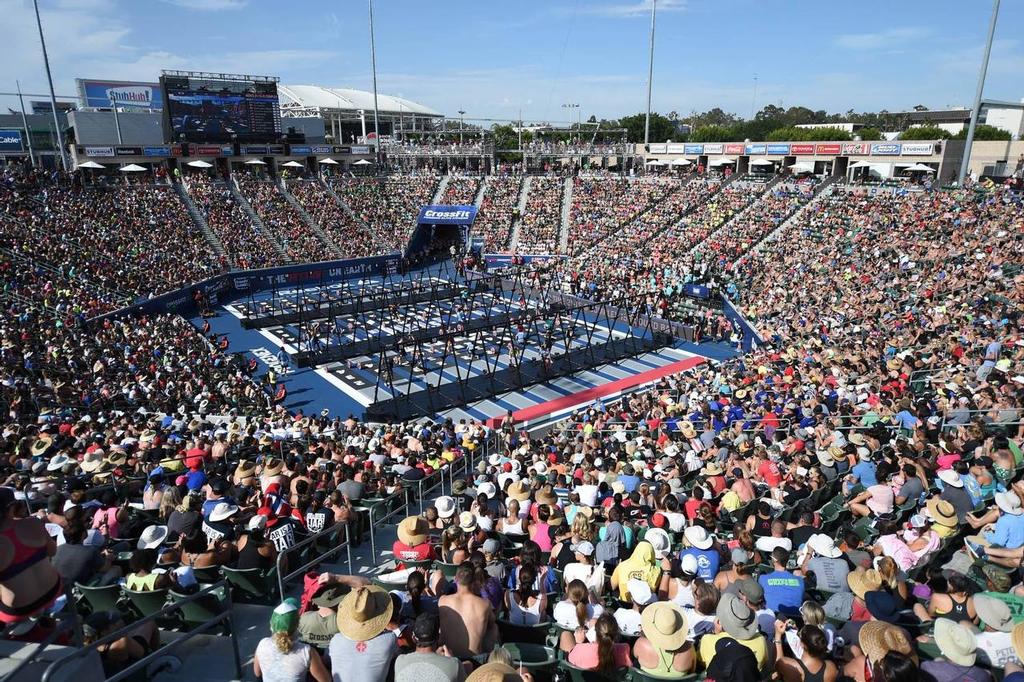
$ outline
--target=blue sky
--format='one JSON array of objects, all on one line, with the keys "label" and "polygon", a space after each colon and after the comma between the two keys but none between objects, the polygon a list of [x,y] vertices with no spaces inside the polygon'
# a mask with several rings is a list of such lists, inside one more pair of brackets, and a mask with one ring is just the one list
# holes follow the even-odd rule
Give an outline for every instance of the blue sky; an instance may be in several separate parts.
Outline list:
[{"label": "blue sky", "polygon": [[[830,110],[901,110],[920,103],[932,108],[971,103],[992,4],[986,0],[934,0],[930,2],[803,0],[659,0],[653,109],[684,114],[717,106],[745,116],[750,113],[757,74],[757,108],[769,102]],[[562,103],[579,102],[583,116],[615,117],[644,109],[650,0],[442,0],[376,0],[375,8],[379,92],[404,96],[451,115],[463,107],[467,118],[515,118],[519,107],[530,120],[565,120]],[[188,69],[277,75],[286,83],[371,88],[366,1],[349,0],[40,0],[57,93],[74,94],[74,77],[155,80],[162,68]],[[45,79],[30,0],[0,0],[6,39],[0,45],[0,91],[12,91],[17,77],[26,92],[45,92]],[[1024,22],[1024,1],[1003,1],[985,97],[1019,101],[1024,95],[1024,45],[1018,37]],[[11,98],[0,98],[2,107],[15,105]]]}]

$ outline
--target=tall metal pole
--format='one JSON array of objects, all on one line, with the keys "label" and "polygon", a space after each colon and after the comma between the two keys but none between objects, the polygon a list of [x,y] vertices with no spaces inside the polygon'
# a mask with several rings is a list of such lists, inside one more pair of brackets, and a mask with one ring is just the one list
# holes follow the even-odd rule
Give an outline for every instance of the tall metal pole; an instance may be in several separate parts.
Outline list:
[{"label": "tall metal pole", "polygon": [[1000,0],[994,0],[986,45],[981,66],[973,108],[958,177],[958,183],[961,187],[966,179],[977,122],[979,117],[983,92],[994,35],[997,22]]},{"label": "tall metal pole", "polygon": [[656,0],[651,0],[651,19],[649,53],[649,68],[647,94],[647,104],[645,120],[644,141],[646,152],[649,142],[649,134],[652,92],[653,70],[654,48],[656,13]]},{"label": "tall metal pole", "polygon": [[39,11],[38,0],[33,0],[34,7],[46,73],[48,81],[50,98],[51,102],[55,136],[57,148],[60,154],[62,168],[66,171],[70,170],[69,165],[61,138],[60,126],[57,111],[57,107],[51,73]]},{"label": "tall metal pole", "polygon": [[758,83],[758,77],[756,73],[753,78],[753,92],[751,108],[750,118],[749,120],[753,121],[755,116],[757,95]]},{"label": "tall metal pole", "polygon": [[121,129],[119,124],[118,109],[116,101],[112,99],[111,101],[113,112],[117,141],[119,145],[123,143]]},{"label": "tall metal pole", "polygon": [[375,146],[375,158],[378,171],[380,167],[380,137],[378,103],[377,78],[375,48],[373,9],[373,0],[368,0],[369,12],[369,22],[371,49],[372,77],[373,81],[374,113],[374,130],[376,135]]},{"label": "tall metal pole", "polygon": [[21,109],[21,116],[26,138],[30,160],[30,164],[35,168],[35,162],[33,149],[31,132],[28,123],[23,99],[20,87],[20,82],[16,80],[19,101]]}]

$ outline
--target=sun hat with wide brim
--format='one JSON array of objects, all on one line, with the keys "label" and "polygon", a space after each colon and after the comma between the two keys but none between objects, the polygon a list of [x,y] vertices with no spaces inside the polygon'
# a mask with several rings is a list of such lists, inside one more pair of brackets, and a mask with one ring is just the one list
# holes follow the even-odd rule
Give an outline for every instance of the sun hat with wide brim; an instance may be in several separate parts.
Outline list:
[{"label": "sun hat with wide brim", "polygon": [[256,464],[249,460],[244,460],[239,462],[234,472],[234,476],[239,479],[243,479],[255,476],[256,470]]},{"label": "sun hat with wide brim", "polygon": [[875,569],[851,571],[847,577],[848,584],[852,592],[858,597],[863,600],[867,592],[876,591],[881,587],[882,581],[881,577]]},{"label": "sun hat with wide brim", "polygon": [[558,500],[557,496],[554,492],[553,487],[549,485],[545,485],[536,493],[536,500],[538,504],[545,504],[552,507],[557,505]]},{"label": "sun hat with wide brim", "polygon": [[1020,499],[1013,490],[1009,491],[996,493],[994,497],[996,504],[1001,511],[1007,514],[1016,516],[1024,513]]},{"label": "sun hat with wide brim", "polygon": [[753,610],[733,594],[727,593],[722,595],[716,611],[716,615],[723,629],[727,634],[735,639],[743,641],[751,639],[757,635],[759,631]]},{"label": "sun hat with wide brim", "polygon": [[282,460],[275,458],[269,458],[266,462],[262,475],[266,477],[279,475],[283,471],[284,463]]},{"label": "sun hat with wide brim", "polygon": [[320,588],[310,600],[316,606],[322,608],[333,608],[337,606],[342,602],[349,591],[345,586],[339,585],[327,585]]},{"label": "sun hat with wide brim", "polygon": [[871,662],[880,662],[890,650],[904,655],[913,656],[913,647],[902,628],[882,621],[869,621],[861,627],[858,637],[860,648]]},{"label": "sun hat with wide brim", "polygon": [[959,524],[955,509],[951,503],[945,500],[933,498],[928,500],[926,504],[927,511],[936,524],[949,527],[955,527]]},{"label": "sun hat with wide brim", "polygon": [[340,602],[337,617],[338,631],[349,640],[360,642],[371,640],[384,631],[392,615],[392,601],[388,592],[376,585],[368,585],[355,588]]},{"label": "sun hat with wide brim", "polygon": [[531,491],[522,480],[514,482],[507,488],[507,496],[520,502],[524,502],[530,498]]},{"label": "sun hat with wide brim", "polygon": [[72,461],[66,454],[58,454],[51,459],[47,465],[47,471],[52,472],[58,471]]},{"label": "sun hat with wide brim", "polygon": [[679,428],[683,436],[689,439],[695,438],[697,434],[692,422],[688,421],[684,421]]},{"label": "sun hat with wide brim", "polygon": [[137,549],[155,549],[161,546],[166,539],[169,533],[168,527],[163,525],[150,525],[143,530],[137,542]]},{"label": "sun hat with wide brim", "polygon": [[97,471],[104,464],[104,454],[101,450],[97,450],[90,453],[86,453],[80,465],[83,472],[90,473]]},{"label": "sun hat with wide brim", "polygon": [[655,527],[648,529],[644,535],[643,539],[651,544],[654,549],[656,559],[663,559],[671,550],[672,543],[669,534],[663,529]]},{"label": "sun hat with wide brim", "polygon": [[938,472],[938,478],[945,484],[957,488],[962,488],[964,485],[963,481],[957,473],[951,469],[944,469]]},{"label": "sun hat with wide brim", "polygon": [[435,500],[434,505],[437,511],[439,518],[445,519],[450,518],[455,514],[456,508],[456,503],[453,497],[447,496],[440,496]]},{"label": "sun hat with wide brim", "polygon": [[398,526],[397,533],[399,540],[406,545],[410,547],[422,544],[427,541],[429,530],[426,520],[418,516],[411,516],[404,519]]},{"label": "sun hat with wide brim", "polygon": [[807,540],[807,545],[818,554],[827,558],[837,558],[841,557],[843,553],[841,549],[836,546],[834,539],[825,534],[814,534]]},{"label": "sun hat with wide brim", "polygon": [[239,509],[238,506],[224,502],[221,502],[215,505],[209,516],[209,520],[215,522],[221,521],[226,519],[237,513]]},{"label": "sun hat with wide brim", "polygon": [[31,446],[31,455],[34,457],[40,457],[52,446],[53,442],[51,438],[37,438]]},{"label": "sun hat with wide brim", "polygon": [[1011,632],[1011,639],[1014,652],[1019,659],[1024,660],[1024,620],[1014,626]]},{"label": "sun hat with wide brim", "polygon": [[976,594],[974,598],[974,604],[978,616],[985,625],[999,632],[1010,632],[1015,628],[1012,614],[1007,603],[997,598],[982,594]]},{"label": "sun hat with wide brim", "polygon": [[705,550],[709,549],[713,544],[713,539],[702,526],[688,526],[684,532],[684,538],[690,545],[698,549]]},{"label": "sun hat with wide brim", "polygon": [[686,617],[682,611],[674,602],[660,601],[647,606],[643,611],[641,625],[644,636],[660,649],[667,651],[674,651],[680,648],[687,640],[689,629]]},{"label": "sun hat with wide brim", "polygon": [[469,511],[464,511],[459,516],[458,525],[461,530],[466,533],[474,533],[478,528],[478,524],[476,515]]},{"label": "sun hat with wide brim", "polygon": [[954,621],[946,618],[937,618],[934,624],[934,637],[942,655],[950,661],[961,666],[972,666],[976,663],[977,645],[977,640],[973,632]]},{"label": "sun hat with wide brim", "polygon": [[466,682],[519,682],[523,679],[516,670],[507,664],[499,662],[490,662],[476,669],[466,678]]},{"label": "sun hat with wide brim", "polygon": [[723,470],[720,464],[716,461],[717,462],[712,462],[702,469],[700,473],[707,476],[717,476],[723,474]]}]

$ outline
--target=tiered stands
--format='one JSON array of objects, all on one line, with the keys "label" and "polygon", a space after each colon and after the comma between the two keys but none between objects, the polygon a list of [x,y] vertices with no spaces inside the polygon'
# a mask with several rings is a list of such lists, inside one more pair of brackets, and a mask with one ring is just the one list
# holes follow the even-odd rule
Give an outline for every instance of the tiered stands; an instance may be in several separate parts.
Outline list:
[{"label": "tiered stands", "polygon": [[329,247],[310,228],[299,213],[278,190],[272,182],[242,177],[238,181],[239,190],[250,204],[266,228],[279,239],[287,254],[296,262],[307,262],[333,260],[335,256]]}]

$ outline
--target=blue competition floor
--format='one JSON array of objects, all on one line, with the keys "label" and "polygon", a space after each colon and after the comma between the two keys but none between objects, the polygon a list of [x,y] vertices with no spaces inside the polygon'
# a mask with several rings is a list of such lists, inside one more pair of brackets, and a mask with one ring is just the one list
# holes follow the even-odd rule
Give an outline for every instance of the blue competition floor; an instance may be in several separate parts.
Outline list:
[{"label": "blue competition floor", "polygon": [[[298,368],[292,363],[280,367],[276,357],[281,347],[289,354],[366,339],[379,329],[385,334],[403,335],[413,330],[451,326],[486,316],[526,311],[534,304],[488,292],[469,296],[468,292],[446,299],[342,315],[336,320],[304,320],[302,334],[298,325],[290,324],[258,329],[243,329],[240,319],[247,313],[292,312],[299,300],[313,305],[323,295],[313,289],[268,292],[218,308],[218,315],[210,320],[211,332],[228,337],[231,351],[243,351],[259,360],[261,376],[272,365],[288,389],[285,408],[311,414],[327,408],[332,415],[362,415],[369,404],[391,397],[385,376],[389,369],[380,370],[381,354],[366,355],[309,368]],[[397,395],[503,368],[511,364],[512,339],[495,329],[463,334],[448,343],[441,340],[427,341],[420,356],[396,349],[383,355],[391,368]],[[673,346],[492,399],[447,412],[445,416],[484,419],[574,393],[697,355],[720,361],[738,354],[730,344],[708,342],[695,344],[677,341]],[[585,346],[588,335],[594,344],[627,335],[623,325],[599,325],[589,316],[564,315],[551,321],[540,321],[516,330],[519,336],[535,342],[517,353],[523,360],[540,358],[536,342],[550,335],[554,355]],[[374,292],[401,286],[400,280],[373,278],[338,286],[333,293]],[[454,280],[451,272],[434,267],[427,274],[442,283]]]}]

